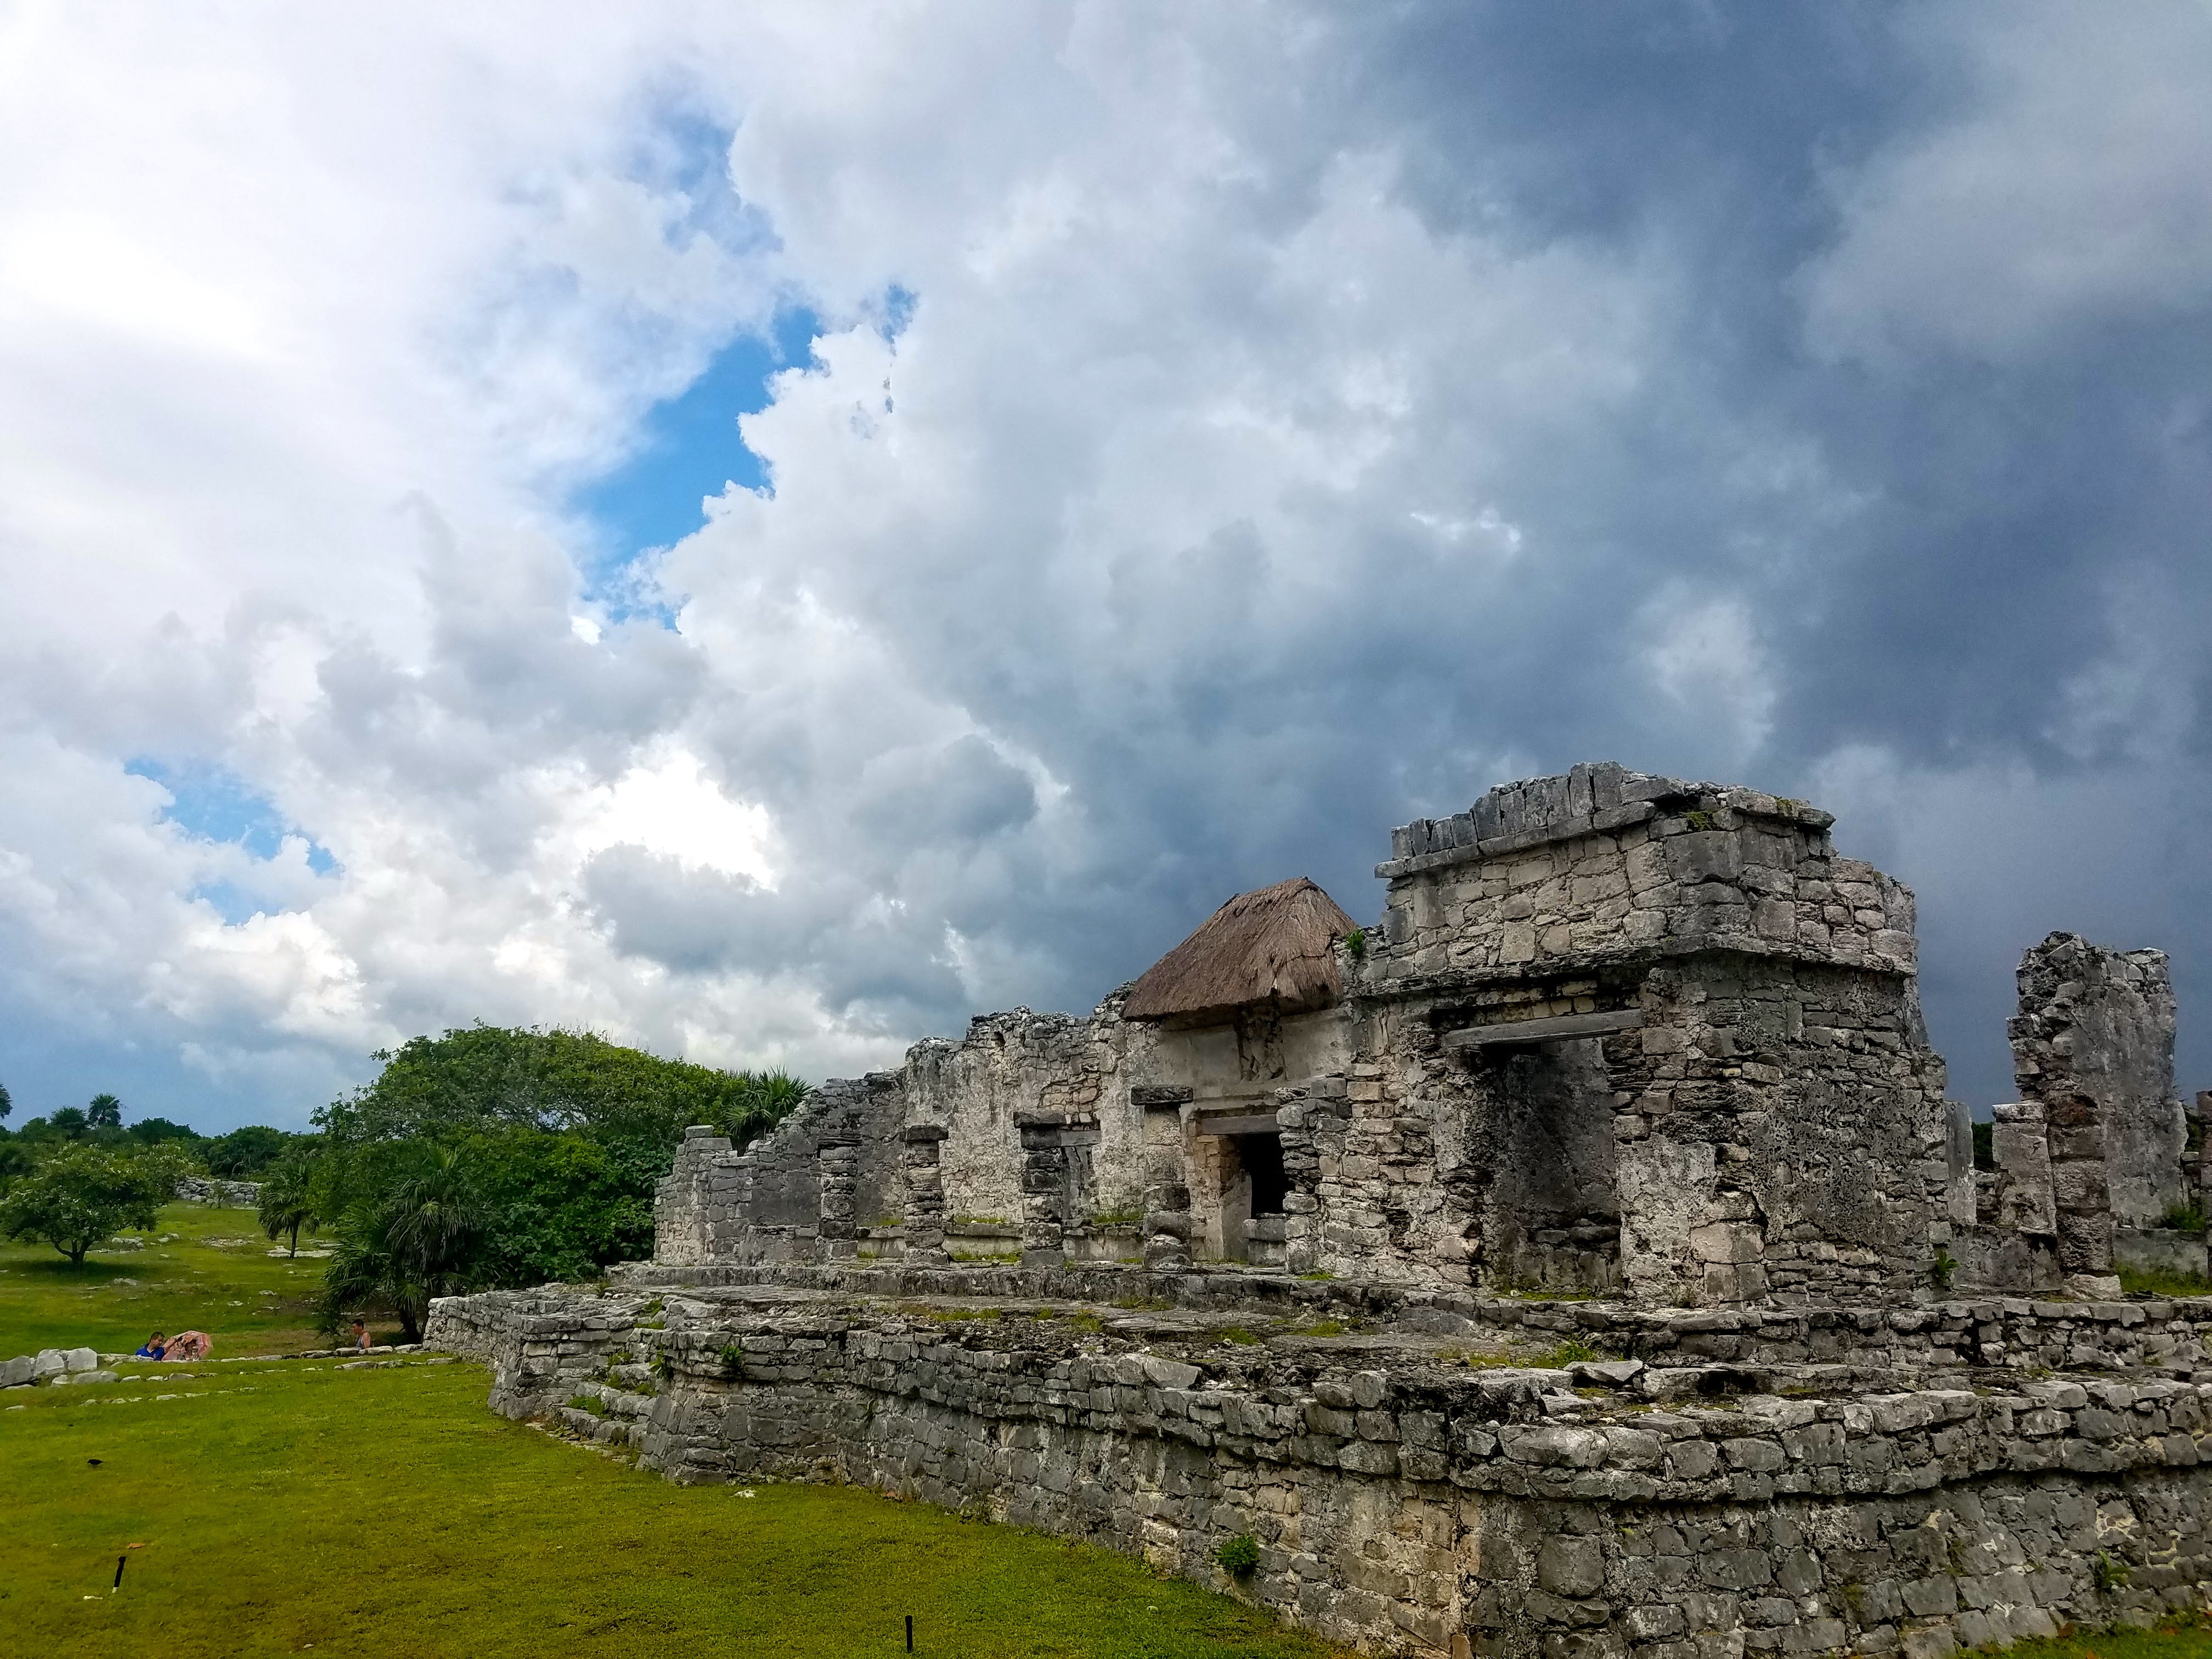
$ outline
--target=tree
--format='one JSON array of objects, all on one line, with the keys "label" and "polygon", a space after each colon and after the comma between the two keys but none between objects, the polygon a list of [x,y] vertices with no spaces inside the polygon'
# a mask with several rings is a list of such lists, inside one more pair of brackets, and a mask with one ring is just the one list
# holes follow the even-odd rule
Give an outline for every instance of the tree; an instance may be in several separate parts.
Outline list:
[{"label": "tree", "polygon": [[85,1116],[88,1128],[94,1131],[106,1130],[120,1131],[122,1125],[122,1103],[113,1094],[103,1092],[92,1098],[86,1110]]},{"label": "tree", "polygon": [[300,1229],[319,1219],[315,1162],[311,1153],[294,1148],[265,1171],[261,1183],[258,1218],[268,1237],[275,1241],[281,1234],[288,1236],[290,1255],[295,1258]]},{"label": "tree", "polygon": [[159,1207],[172,1197],[183,1165],[167,1147],[127,1153],[96,1145],[81,1144],[62,1148],[12,1185],[0,1202],[0,1232],[13,1239],[33,1237],[47,1241],[78,1267],[88,1250],[121,1227],[152,1228]]},{"label": "tree", "polygon": [[349,1310],[380,1297],[390,1301],[400,1320],[404,1340],[417,1342],[431,1300],[470,1288],[480,1276],[480,1254],[485,1241],[485,1215],[465,1159],[456,1149],[417,1140],[384,1148],[354,1176],[354,1197],[337,1222],[338,1242],[325,1279],[322,1312],[325,1328],[336,1330]]},{"label": "tree", "polygon": [[0,1120],[5,1119],[12,1110],[12,1100],[4,1085],[0,1085]]},{"label": "tree", "polygon": [[252,1179],[283,1155],[290,1138],[273,1127],[250,1124],[210,1140],[205,1150],[205,1162],[210,1174],[226,1179]]},{"label": "tree", "polygon": [[781,1073],[728,1073],[656,1056],[612,1043],[592,1033],[478,1026],[413,1039],[397,1051],[379,1053],[385,1067],[374,1081],[317,1114],[316,1121],[337,1146],[419,1137],[441,1139],[502,1127],[580,1131],[604,1143],[640,1142],[668,1151],[690,1124],[714,1124],[742,1143],[763,1133],[806,1098],[807,1085]]},{"label": "tree", "polygon": [[72,1141],[82,1140],[89,1127],[84,1109],[72,1107],[58,1109],[49,1118],[32,1120],[26,1124],[24,1132],[27,1137]]},{"label": "tree", "polygon": [[201,1139],[190,1127],[159,1116],[151,1116],[130,1125],[125,1133],[129,1139],[145,1145],[166,1141],[197,1142]]}]

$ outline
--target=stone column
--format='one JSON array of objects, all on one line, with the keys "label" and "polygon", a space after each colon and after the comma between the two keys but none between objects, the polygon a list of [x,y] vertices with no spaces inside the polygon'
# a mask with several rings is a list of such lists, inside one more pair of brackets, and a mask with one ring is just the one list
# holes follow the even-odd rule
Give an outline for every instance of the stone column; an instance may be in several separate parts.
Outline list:
[{"label": "stone column", "polygon": [[2008,1025],[2022,1101],[2039,1103],[2044,1110],[2057,1224],[2059,1263],[2077,1294],[2118,1295],[2113,1265],[2113,1229],[2147,1230],[2185,1198],[2180,1173],[2185,1120],[2172,1080],[2175,1007],[2166,956],[2154,950],[2122,952],[2094,945],[2077,935],[2055,932],[2024,954],[2018,973],[2019,1014]]},{"label": "stone column", "polygon": [[1066,1153],[1060,1141],[1062,1121],[1056,1115],[1017,1120],[1023,1154],[1023,1208],[1021,1261],[1025,1267],[1060,1267],[1065,1262],[1066,1216],[1062,1213],[1066,1188]]},{"label": "stone column", "polygon": [[1182,1120],[1182,1109],[1193,1099],[1193,1090],[1180,1085],[1138,1085],[1131,1088],[1131,1102],[1144,1113],[1145,1209],[1141,1227],[1143,1261],[1148,1271],[1180,1273],[1189,1266],[1192,1222]]},{"label": "stone column", "polygon": [[669,1176],[655,1185],[655,1262],[663,1265],[696,1266],[711,1260],[707,1174],[714,1153],[728,1152],[731,1143],[711,1124],[688,1127],[673,1158]]},{"label": "stone column", "polygon": [[948,1131],[939,1124],[912,1124],[902,1130],[902,1168],[905,1188],[903,1260],[911,1265],[942,1266],[950,1261],[945,1247],[945,1215],[940,1149]]},{"label": "stone column", "polygon": [[818,1186],[818,1253],[823,1260],[850,1258],[857,1253],[856,1193],[859,1167],[858,1143],[840,1140],[822,1142],[817,1152]]}]

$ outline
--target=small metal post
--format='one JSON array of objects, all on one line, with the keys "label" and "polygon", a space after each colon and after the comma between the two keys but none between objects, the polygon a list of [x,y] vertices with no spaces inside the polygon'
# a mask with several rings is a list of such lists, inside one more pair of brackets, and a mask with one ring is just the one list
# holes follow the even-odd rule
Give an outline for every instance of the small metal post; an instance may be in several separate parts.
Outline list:
[{"label": "small metal post", "polygon": [[905,1649],[908,1653],[914,1652],[914,1620],[910,1613],[905,1616]]},{"label": "small metal post", "polygon": [[118,1589],[128,1555],[119,1555],[112,1584],[111,1590]]}]

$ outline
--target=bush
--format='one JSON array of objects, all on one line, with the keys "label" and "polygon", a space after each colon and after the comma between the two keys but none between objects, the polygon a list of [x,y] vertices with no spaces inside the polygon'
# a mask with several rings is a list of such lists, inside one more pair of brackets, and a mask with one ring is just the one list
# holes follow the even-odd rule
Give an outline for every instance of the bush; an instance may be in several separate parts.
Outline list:
[{"label": "bush", "polygon": [[1239,1578],[1248,1576],[1255,1571],[1260,1562],[1259,1548],[1255,1539],[1248,1532],[1228,1539],[1218,1545],[1213,1552],[1213,1560],[1225,1571]]}]

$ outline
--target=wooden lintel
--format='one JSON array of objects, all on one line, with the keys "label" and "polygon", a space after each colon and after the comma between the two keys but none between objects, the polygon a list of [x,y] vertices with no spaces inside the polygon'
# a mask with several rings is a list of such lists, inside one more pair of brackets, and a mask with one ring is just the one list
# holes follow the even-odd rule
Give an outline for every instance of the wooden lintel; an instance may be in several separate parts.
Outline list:
[{"label": "wooden lintel", "polygon": [[1279,1133],[1279,1127],[1275,1112],[1271,1111],[1261,1114],[1210,1114],[1199,1115],[1194,1126],[1196,1132],[1202,1134],[1215,1135]]},{"label": "wooden lintel", "polygon": [[1548,1042],[1596,1036],[1642,1027],[1645,1022],[1642,1010],[1631,1009],[1607,1012],[1596,1012],[1498,1023],[1450,1032],[1442,1039],[1448,1051],[1467,1052],[1501,1046],[1522,1046]]}]

